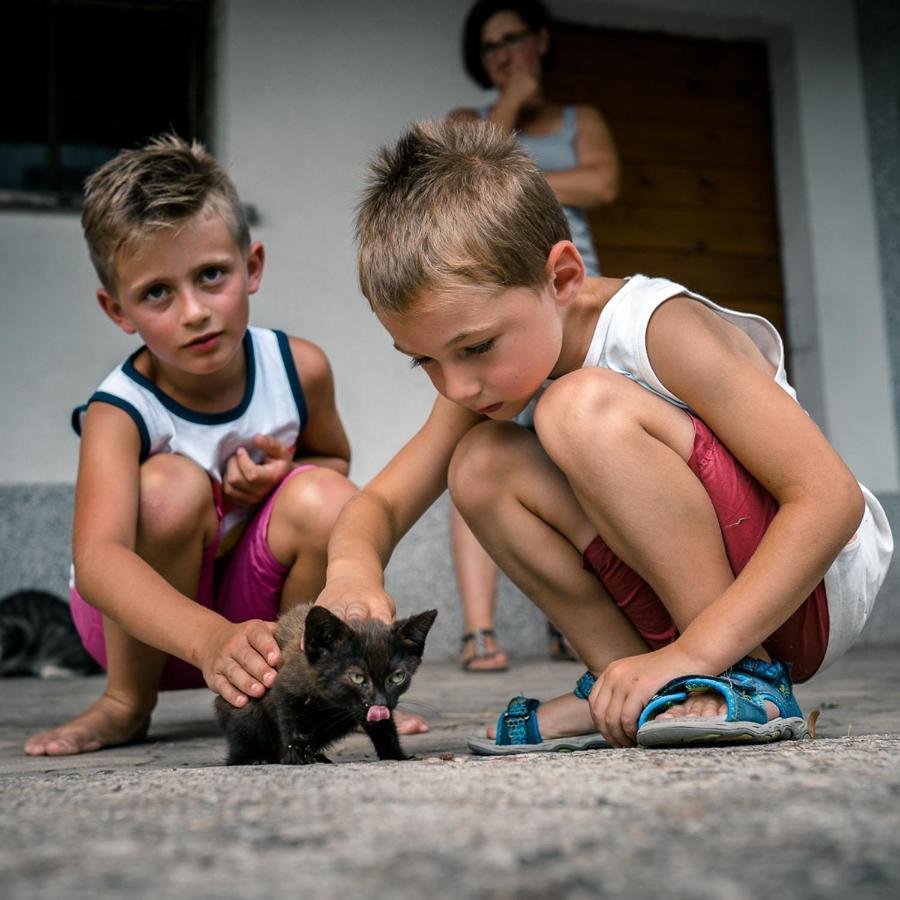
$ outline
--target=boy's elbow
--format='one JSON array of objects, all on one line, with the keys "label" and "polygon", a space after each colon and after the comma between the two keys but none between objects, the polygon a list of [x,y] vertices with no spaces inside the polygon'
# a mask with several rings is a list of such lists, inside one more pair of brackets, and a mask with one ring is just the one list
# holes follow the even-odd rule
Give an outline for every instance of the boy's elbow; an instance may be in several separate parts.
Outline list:
[{"label": "boy's elbow", "polygon": [[96,578],[89,554],[73,552],[74,586],[80,597],[84,599],[89,605],[94,605],[91,599],[95,594]]},{"label": "boy's elbow", "polygon": [[865,510],[865,499],[858,483],[855,478],[849,476],[846,488],[847,496],[848,518],[849,523],[850,537],[856,532],[862,520]]},{"label": "boy's elbow", "polygon": [[832,499],[833,508],[838,511],[838,518],[841,542],[841,546],[847,543],[857,531],[865,510],[865,499],[858,483],[848,470],[833,480],[830,488]]}]

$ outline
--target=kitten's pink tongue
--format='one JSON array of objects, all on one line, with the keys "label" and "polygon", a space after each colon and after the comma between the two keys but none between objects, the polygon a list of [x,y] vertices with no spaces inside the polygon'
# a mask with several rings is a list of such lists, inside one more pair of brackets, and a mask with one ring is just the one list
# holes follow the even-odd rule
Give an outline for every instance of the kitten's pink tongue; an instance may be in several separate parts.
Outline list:
[{"label": "kitten's pink tongue", "polygon": [[370,722],[382,721],[390,718],[390,711],[386,706],[380,705],[374,705],[369,708],[367,714],[367,721]]}]

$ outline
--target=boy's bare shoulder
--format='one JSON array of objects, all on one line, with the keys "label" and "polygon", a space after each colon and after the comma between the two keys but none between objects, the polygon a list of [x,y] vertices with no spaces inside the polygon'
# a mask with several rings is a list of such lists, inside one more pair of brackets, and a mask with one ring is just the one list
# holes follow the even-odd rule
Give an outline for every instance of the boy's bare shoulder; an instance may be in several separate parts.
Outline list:
[{"label": "boy's bare shoulder", "polygon": [[723,354],[736,353],[746,356],[753,351],[759,352],[747,334],[724,318],[704,303],[685,294],[679,294],[666,301],[652,315],[647,331],[648,350],[653,355],[663,354],[667,349],[682,352],[684,347],[690,347],[693,356],[698,352],[719,350]]},{"label": "boy's bare shoulder", "polygon": [[141,436],[137,423],[124,408],[101,400],[96,400],[89,404],[84,413],[81,426],[81,447],[100,441],[108,450],[121,450],[136,459],[141,447]]},{"label": "boy's bare shoulder", "polygon": [[331,366],[326,354],[319,346],[309,340],[288,335],[289,346],[298,374],[305,389],[323,385],[330,386],[333,378]]},{"label": "boy's bare shoulder", "polygon": [[773,379],[774,369],[746,333],[719,315],[704,303],[682,294],[669,299],[653,313],[647,329],[647,351],[654,370],[662,382],[679,397],[696,409],[715,396],[729,403],[736,391],[740,392],[746,385],[745,379],[753,372],[761,373],[766,377],[761,381],[780,393]]}]

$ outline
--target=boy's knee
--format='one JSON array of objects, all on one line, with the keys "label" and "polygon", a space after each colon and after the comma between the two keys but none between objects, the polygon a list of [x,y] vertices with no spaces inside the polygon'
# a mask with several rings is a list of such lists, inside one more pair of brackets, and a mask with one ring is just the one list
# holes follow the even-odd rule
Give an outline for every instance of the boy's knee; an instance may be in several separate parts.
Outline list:
[{"label": "boy's knee", "polygon": [[564,376],[553,383],[540,398],[535,411],[534,426],[541,444],[550,456],[556,460],[558,450],[577,447],[581,440],[590,439],[592,446],[599,447],[598,443],[614,434],[618,426],[633,418],[628,402],[627,393],[632,385],[626,376],[604,369],[580,369]]},{"label": "boy's knee", "polygon": [[525,440],[530,436],[528,431],[513,423],[489,421],[479,424],[469,431],[458,445],[452,457],[448,473],[448,487],[452,498],[460,509],[466,508],[473,502],[493,495],[494,490],[501,488],[503,475],[511,470],[511,461]]},{"label": "boy's knee", "polygon": [[344,506],[357,491],[355,485],[337,471],[324,467],[318,467],[293,476],[281,490],[272,513],[273,517],[282,520],[295,530],[311,538],[319,537],[326,542],[336,520]]},{"label": "boy's knee", "polygon": [[139,531],[143,539],[160,540],[185,538],[195,534],[198,528],[213,527],[216,520],[212,488],[208,474],[194,462],[177,454],[158,454],[145,462],[140,469]]}]

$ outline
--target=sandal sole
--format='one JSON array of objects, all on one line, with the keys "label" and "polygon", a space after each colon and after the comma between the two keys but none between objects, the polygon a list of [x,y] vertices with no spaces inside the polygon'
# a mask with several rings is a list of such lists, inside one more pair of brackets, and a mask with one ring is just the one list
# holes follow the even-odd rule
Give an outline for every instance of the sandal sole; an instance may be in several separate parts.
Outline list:
[{"label": "sandal sole", "polygon": [[652,721],[645,724],[637,733],[637,744],[641,747],[675,747],[730,744],[763,744],[783,740],[802,740],[810,737],[806,722],[800,717],[774,719],[766,723],[712,721],[701,718],[692,718],[681,721],[676,720]]},{"label": "sandal sole", "polygon": [[600,733],[589,734],[555,739],[544,741],[538,744],[521,744],[499,745],[491,738],[474,736],[468,739],[467,744],[472,754],[488,756],[503,756],[533,753],[555,753],[576,752],[595,749],[608,749],[609,745]]}]

